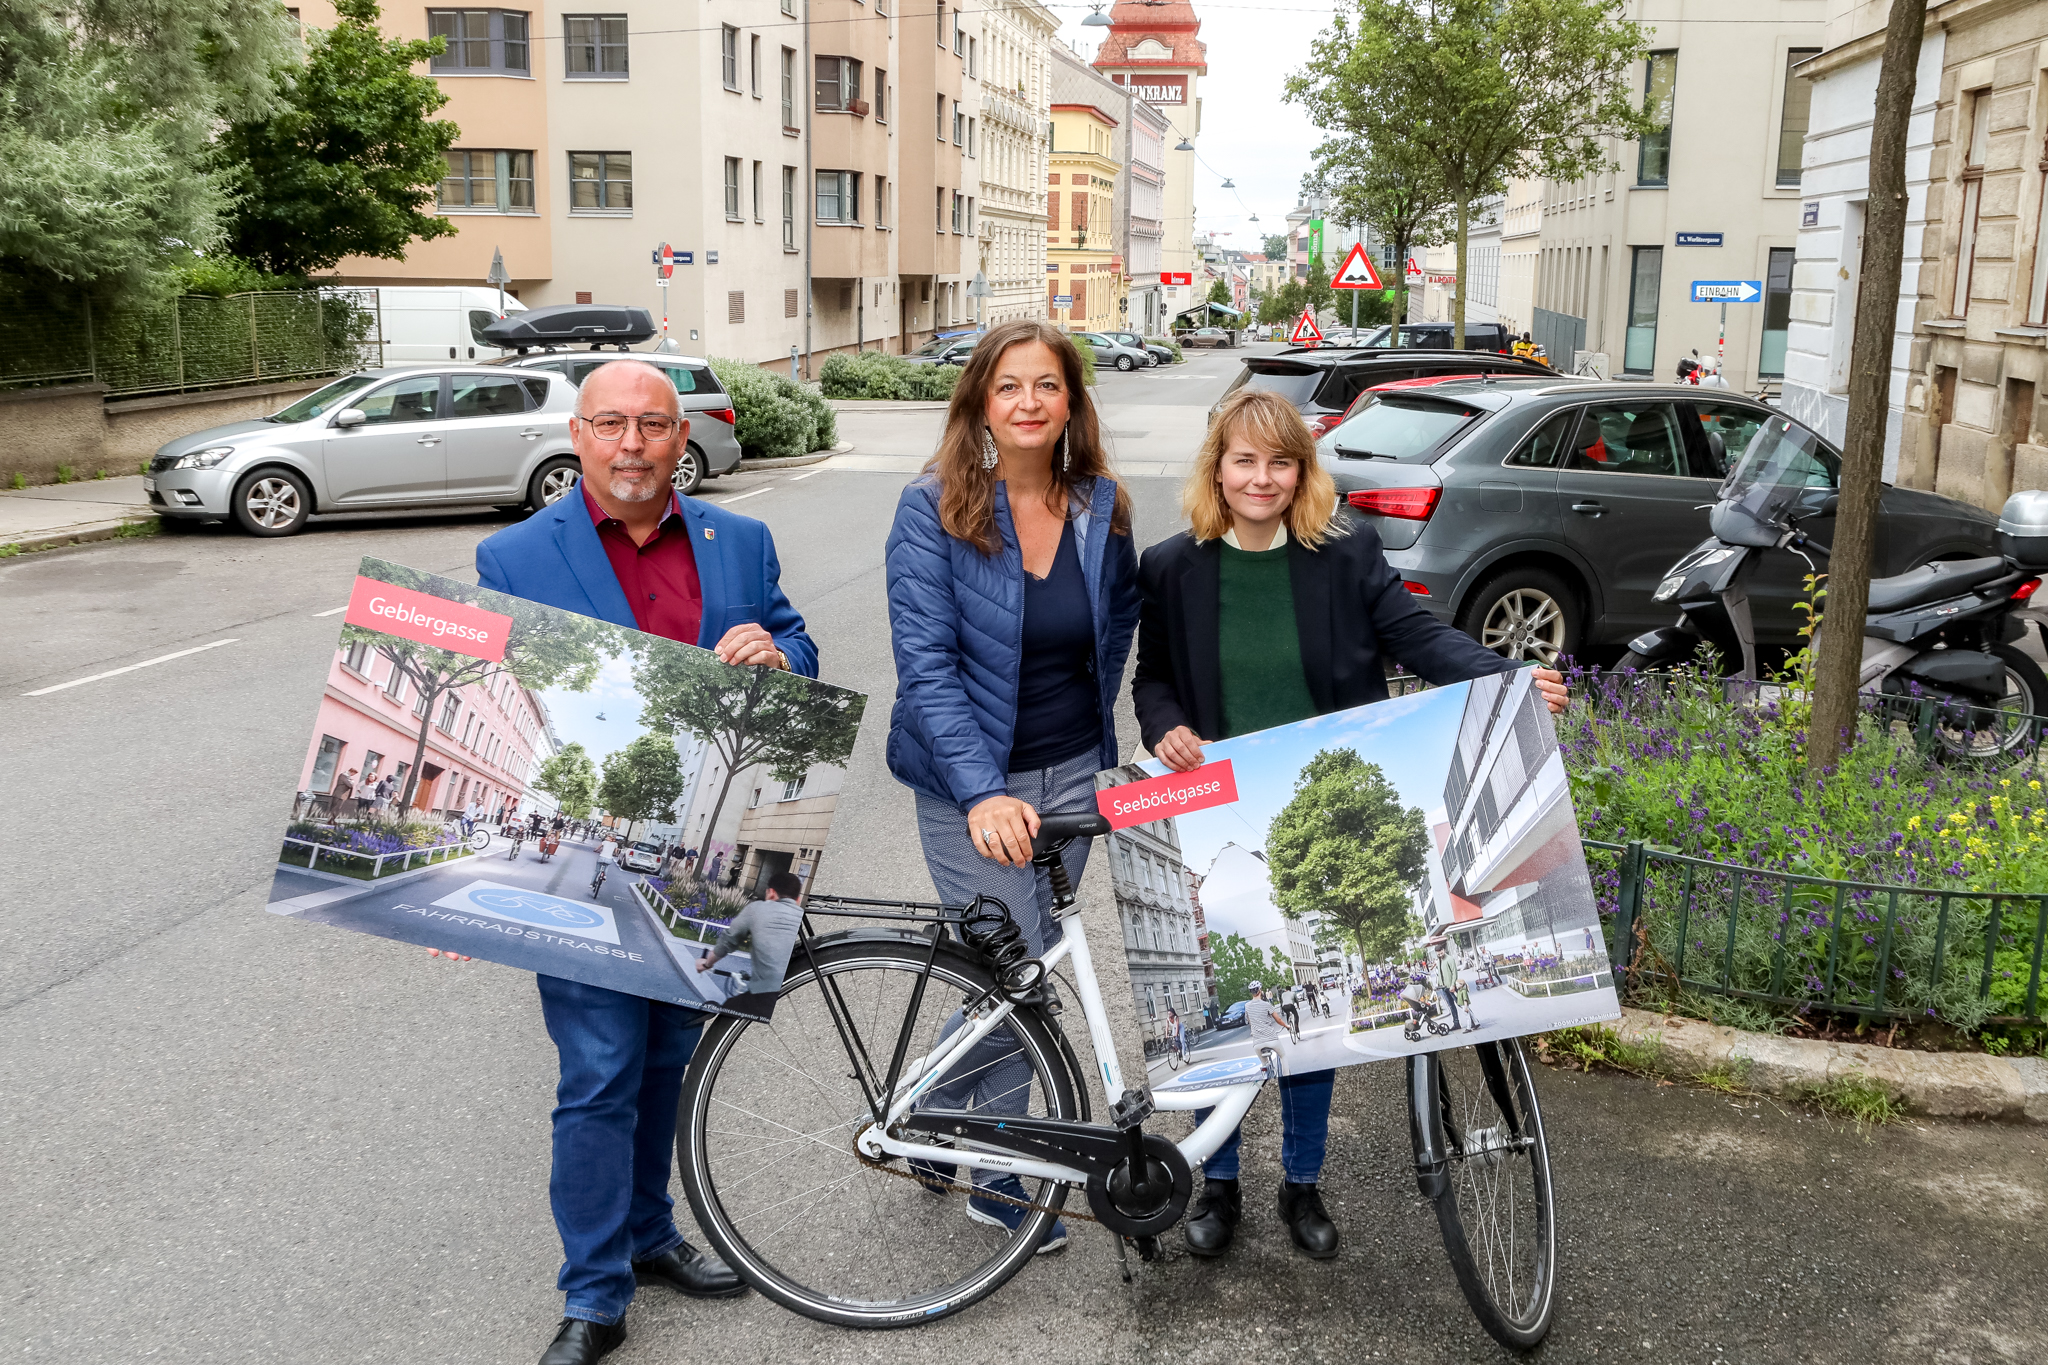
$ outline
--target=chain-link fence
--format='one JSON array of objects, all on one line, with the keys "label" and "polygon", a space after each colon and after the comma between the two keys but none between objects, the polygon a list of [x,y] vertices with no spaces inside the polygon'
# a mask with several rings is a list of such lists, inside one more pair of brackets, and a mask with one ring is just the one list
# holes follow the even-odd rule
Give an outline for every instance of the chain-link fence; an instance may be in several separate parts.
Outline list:
[{"label": "chain-link fence", "polygon": [[377,295],[374,289],[331,289],[248,293],[222,297],[188,294],[158,308],[109,309],[82,298],[19,301],[0,314],[0,388],[97,381],[108,385],[109,396],[172,392],[323,376],[382,363]]}]

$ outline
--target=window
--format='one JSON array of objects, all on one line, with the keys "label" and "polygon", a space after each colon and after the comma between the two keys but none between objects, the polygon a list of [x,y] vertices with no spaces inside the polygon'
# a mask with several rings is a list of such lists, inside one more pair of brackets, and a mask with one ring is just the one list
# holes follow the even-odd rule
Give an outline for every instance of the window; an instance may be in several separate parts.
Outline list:
[{"label": "window", "polygon": [[721,25],[721,60],[723,85],[728,90],[739,92],[739,31],[732,25]]},{"label": "window", "polygon": [[825,170],[816,172],[816,220],[821,223],[857,224],[859,220],[859,191],[860,173],[840,170]]},{"label": "window", "polygon": [[794,251],[796,247],[795,241],[797,186],[797,168],[785,165],[782,169],[782,243],[785,251]]},{"label": "window", "polygon": [[975,211],[976,199],[971,196],[966,199],[966,232],[971,236],[975,230]]},{"label": "window", "polygon": [[[1697,402],[1692,405],[1696,411],[1702,434],[1719,439],[1721,467],[1702,470],[1705,477],[1723,478],[1742,456],[1750,442],[1768,419],[1768,412],[1731,403]],[[1708,455],[1713,456],[1712,446],[1709,442]]]},{"label": "window", "polygon": [[309,783],[309,790],[317,792],[328,792],[332,790],[341,752],[345,742],[331,735],[323,735]]},{"label": "window", "polygon": [[1786,353],[1795,248],[1771,249],[1769,253],[1763,312],[1763,329],[1758,372],[1760,376],[1783,377]]},{"label": "window", "polygon": [[796,60],[797,54],[793,49],[784,47],[781,51],[781,105],[783,126],[787,131],[797,128],[794,117],[794,99]]},{"label": "window", "polygon": [[2027,317],[2030,324],[2037,326],[2048,325],[2048,177],[2043,178],[2042,216],[2037,219],[2034,250],[2033,271]]},{"label": "window", "polygon": [[739,158],[725,157],[724,162],[724,192],[725,216],[728,221],[741,221],[741,162]]},{"label": "window", "polygon": [[943,234],[946,229],[946,216],[947,190],[938,187],[935,191],[935,219],[937,232]]},{"label": "window", "polygon": [[1556,468],[1563,450],[1577,426],[1579,410],[1575,408],[1555,414],[1541,424],[1529,438],[1506,462],[1508,466],[1534,468]]},{"label": "window", "polygon": [[791,801],[801,799],[807,779],[807,774],[794,781],[784,783],[782,793],[779,799],[783,801]]},{"label": "window", "polygon": [[446,52],[431,59],[430,68],[434,73],[523,74],[529,73],[528,16],[523,12],[489,9],[470,10],[429,10],[429,36],[446,39]]},{"label": "window", "polygon": [[570,172],[570,212],[623,212],[632,209],[632,155],[626,152],[571,152],[569,156]]},{"label": "window", "polygon": [[392,424],[438,420],[442,414],[439,408],[440,376],[429,374],[405,378],[374,391],[365,398],[350,404],[365,413],[365,425]]},{"label": "window", "polygon": [[977,153],[977,120],[970,116],[967,120],[967,140],[966,145],[968,157],[975,157]]},{"label": "window", "polygon": [[951,229],[956,234],[960,234],[963,230],[963,215],[964,197],[957,191],[953,191],[951,195]]},{"label": "window", "polygon": [[944,141],[947,135],[946,108],[946,97],[942,93],[936,97],[935,113],[937,137],[939,141]]},{"label": "window", "polygon": [[1623,368],[1626,373],[1653,374],[1661,281],[1661,247],[1634,247],[1631,269],[1629,308],[1625,338]]},{"label": "window", "polygon": [[873,92],[873,111],[877,123],[886,123],[888,94],[887,71],[878,68],[875,76]]},{"label": "window", "polygon": [[1780,125],[1776,185],[1781,188],[1797,188],[1801,182],[1803,141],[1809,125],[1812,93],[1811,82],[1792,73],[1794,66],[1818,54],[1818,48],[1795,48],[1788,51]]},{"label": "window", "polygon": [[862,65],[858,60],[835,56],[816,56],[815,61],[815,106],[818,111],[851,111],[851,104],[860,99]]},{"label": "window", "polygon": [[[957,56],[964,56],[966,37],[962,21],[963,12],[956,6],[953,12],[952,51]],[[944,12],[942,8],[941,17],[943,18]]]},{"label": "window", "polygon": [[1567,453],[1564,468],[1569,471],[1629,474],[1683,475],[1688,472],[1681,438],[1672,405],[1662,403],[1614,403],[1589,406]]},{"label": "window", "polygon": [[460,709],[461,704],[459,696],[452,692],[444,695],[440,715],[436,725],[445,732],[452,734],[455,721]]},{"label": "window", "polygon": [[763,222],[762,184],[763,178],[763,163],[755,160],[752,164],[751,190],[752,218],[757,223]]},{"label": "window", "polygon": [[759,35],[749,35],[749,88],[754,98],[759,99],[761,95],[761,69],[760,65],[761,41]]},{"label": "window", "polygon": [[1962,178],[1962,211],[1957,234],[1957,268],[1950,316],[1958,318],[1966,317],[1972,291],[1976,241],[1984,165],[1988,151],[1988,130],[1990,119],[1991,90],[1985,89],[1964,94],[1961,112],[1966,113],[1970,128]]},{"label": "window", "polygon": [[[356,674],[367,676],[370,670],[373,646],[366,641],[359,641],[349,646],[343,653],[342,662],[343,667]],[[394,676],[401,675],[394,669]]]},{"label": "window", "polygon": [[967,39],[967,73],[970,78],[978,79],[979,74],[978,57],[978,43],[976,38],[970,35]]},{"label": "window", "polygon": [[876,176],[873,197],[874,223],[878,228],[888,226],[888,205],[887,201],[888,183],[884,177]]},{"label": "window", "polygon": [[449,173],[440,183],[438,206],[442,209],[532,213],[534,205],[533,154],[529,151],[489,150],[451,150],[445,153]]},{"label": "window", "polygon": [[565,18],[565,42],[564,75],[570,79],[622,79],[628,75],[628,19],[622,15],[572,15]]},{"label": "window", "polygon": [[935,15],[935,30],[939,47],[944,48],[947,44],[947,8],[944,0],[938,0]]},{"label": "window", "polygon": [[1650,52],[1646,63],[1645,110],[1658,125],[1656,130],[1642,138],[1639,144],[1638,185],[1668,185],[1672,117],[1677,55],[1675,51]]},{"label": "window", "polygon": [[959,146],[964,145],[965,129],[965,118],[960,101],[952,101],[952,141],[954,145]]},{"label": "window", "polygon": [[793,17],[797,15],[796,0],[781,0],[781,12],[786,15]]},{"label": "window", "polygon": [[451,376],[449,413],[454,418],[474,418],[516,415],[527,411],[525,385],[517,378],[480,377],[473,375]]}]

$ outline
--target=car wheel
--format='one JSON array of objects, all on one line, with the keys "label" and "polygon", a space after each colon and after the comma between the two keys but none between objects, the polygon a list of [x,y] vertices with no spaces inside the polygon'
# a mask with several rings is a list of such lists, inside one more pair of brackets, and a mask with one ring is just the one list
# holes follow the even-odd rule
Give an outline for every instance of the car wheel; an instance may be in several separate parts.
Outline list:
[{"label": "car wheel", "polygon": [[580,462],[572,456],[558,456],[543,463],[533,476],[527,502],[529,510],[538,511],[563,497],[575,487],[581,476]]},{"label": "car wheel", "polygon": [[234,520],[244,532],[258,537],[275,537],[293,534],[303,529],[311,513],[311,493],[304,479],[292,471],[273,468],[255,471],[238,484],[231,503]]},{"label": "car wheel", "polygon": [[1135,361],[1129,355],[1118,355],[1115,360],[1116,368],[1121,372],[1129,372],[1135,368]]},{"label": "car wheel", "polygon": [[702,452],[694,443],[686,444],[686,449],[678,463],[673,478],[674,487],[678,493],[687,496],[696,492],[704,480],[707,461]]},{"label": "car wheel", "polygon": [[1577,595],[1558,575],[1541,569],[1520,569],[1507,572],[1476,590],[1462,615],[1459,627],[1485,647],[1512,660],[1532,660],[1551,667],[1579,652],[1583,638],[1583,618]]}]

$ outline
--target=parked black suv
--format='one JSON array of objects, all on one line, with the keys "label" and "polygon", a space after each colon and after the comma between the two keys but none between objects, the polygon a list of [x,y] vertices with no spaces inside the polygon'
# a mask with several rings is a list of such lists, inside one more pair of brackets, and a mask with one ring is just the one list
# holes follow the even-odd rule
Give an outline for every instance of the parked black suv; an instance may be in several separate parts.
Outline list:
[{"label": "parked black suv", "polygon": [[1319,436],[1334,426],[1361,392],[1385,384],[1432,376],[1478,374],[1557,379],[1555,372],[1537,362],[1491,353],[1448,350],[1425,351],[1402,348],[1397,350],[1293,348],[1274,355],[1248,357],[1241,372],[1217,402],[1244,387],[1277,392],[1294,404]]},{"label": "parked black suv", "polygon": [[[1721,480],[1765,422],[1786,421],[1784,414],[1739,394],[1687,386],[1578,381],[1554,377],[1459,381],[1376,393],[1318,443],[1319,455],[1356,512],[1378,529],[1392,564],[1427,610],[1509,657],[1607,662],[1634,636],[1674,619],[1674,608],[1653,598],[1669,567],[1707,535],[1709,510]],[[1937,560],[1997,555],[1994,517],[1980,508],[1928,492],[1888,486],[1882,495],[1872,573],[1889,577]],[[1807,564],[1789,550],[1769,550],[1749,590],[1758,643],[1780,649],[1797,644]],[[1800,528],[1824,545],[1834,538],[1834,518],[1815,516]],[[1816,436],[1835,470],[1840,455]]]},{"label": "parked black suv", "polygon": [[[1451,349],[1454,335],[1452,324],[1445,322],[1403,323],[1401,327],[1399,349]],[[1516,337],[1500,323],[1467,323],[1464,350],[1509,353]],[[1384,325],[1360,337],[1357,344],[1368,347],[1388,348],[1392,337],[1391,325]]]}]

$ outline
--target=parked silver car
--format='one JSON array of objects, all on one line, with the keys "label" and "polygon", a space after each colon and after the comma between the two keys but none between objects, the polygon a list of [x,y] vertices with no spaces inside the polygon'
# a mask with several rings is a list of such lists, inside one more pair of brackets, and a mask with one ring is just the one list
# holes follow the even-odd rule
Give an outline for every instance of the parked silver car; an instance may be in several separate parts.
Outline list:
[{"label": "parked silver car", "polygon": [[979,334],[970,333],[963,335],[953,335],[931,341],[901,357],[908,363],[922,365],[933,364],[966,365],[979,339]]},{"label": "parked silver car", "polygon": [[732,400],[705,359],[658,352],[633,352],[553,351],[512,357],[498,363],[513,367],[544,370],[564,375],[577,387],[599,366],[621,358],[643,361],[662,370],[676,388],[681,415],[691,423],[687,446],[674,478],[677,489],[686,495],[694,493],[704,480],[729,473],[739,466],[742,453],[736,437],[736,411]]},{"label": "parked silver car", "polygon": [[1070,334],[1078,341],[1086,341],[1094,351],[1095,365],[1099,368],[1105,365],[1112,365],[1119,370],[1127,372],[1157,365],[1156,358],[1142,348],[1129,345],[1103,333],[1089,332],[1077,332]]},{"label": "parked silver car", "polygon": [[619,857],[621,867],[628,871],[657,872],[660,868],[663,845],[657,842],[642,841],[621,847]]},{"label": "parked silver car", "polygon": [[265,537],[295,534],[316,513],[483,504],[536,510],[573,487],[580,469],[569,439],[574,387],[559,375],[463,366],[365,370],[337,380],[268,417],[209,428],[164,444],[149,464],[144,491],[162,517],[180,520],[230,519],[248,533]]}]

